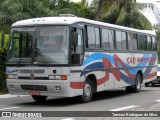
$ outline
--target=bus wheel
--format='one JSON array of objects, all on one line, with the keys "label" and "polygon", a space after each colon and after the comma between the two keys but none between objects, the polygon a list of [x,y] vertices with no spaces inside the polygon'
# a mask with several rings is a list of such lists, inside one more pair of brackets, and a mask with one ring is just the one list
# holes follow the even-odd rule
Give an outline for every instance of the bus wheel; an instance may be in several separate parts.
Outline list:
[{"label": "bus wheel", "polygon": [[135,80],[135,85],[131,86],[127,86],[126,89],[127,92],[132,92],[136,93],[140,91],[141,89],[141,84],[142,78],[140,74],[137,74]]},{"label": "bus wheel", "polygon": [[142,78],[140,74],[137,74],[135,80],[135,84],[133,88],[133,92],[137,92],[136,93],[140,91],[141,89],[141,84]]},{"label": "bus wheel", "polygon": [[81,97],[81,101],[85,103],[86,102],[87,102],[91,101],[93,93],[93,85],[90,79],[87,79],[85,82],[83,90],[83,95]]},{"label": "bus wheel", "polygon": [[32,98],[37,102],[44,102],[46,100],[47,96],[38,96],[32,95]]}]

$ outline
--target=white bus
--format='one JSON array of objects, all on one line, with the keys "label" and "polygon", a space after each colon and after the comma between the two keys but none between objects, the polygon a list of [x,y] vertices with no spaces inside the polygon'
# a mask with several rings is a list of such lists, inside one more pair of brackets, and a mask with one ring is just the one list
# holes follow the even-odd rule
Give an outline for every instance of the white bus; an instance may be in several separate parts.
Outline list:
[{"label": "white bus", "polygon": [[139,92],[141,88],[141,83],[149,82],[155,79],[157,74],[157,59],[156,34],[152,31],[144,31],[126,27],[100,22],[72,16],[59,16],[57,17],[46,17],[23,20],[13,23],[11,33],[10,43],[8,49],[8,56],[6,72],[7,86],[10,94],[23,95],[31,95],[35,101],[42,101],[46,100],[47,96],[62,97],[70,97],[79,96],[83,102],[88,102],[92,99],[92,95],[97,92],[107,90],[123,87],[128,91]]}]

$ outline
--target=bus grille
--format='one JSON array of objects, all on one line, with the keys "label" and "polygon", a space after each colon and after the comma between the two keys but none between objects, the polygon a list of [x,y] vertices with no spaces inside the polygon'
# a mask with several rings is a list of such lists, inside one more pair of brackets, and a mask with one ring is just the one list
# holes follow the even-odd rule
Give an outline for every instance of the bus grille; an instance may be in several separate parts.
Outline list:
[{"label": "bus grille", "polygon": [[43,91],[47,91],[47,86],[41,85],[21,85],[22,90],[30,90]]},{"label": "bus grille", "polygon": [[26,74],[33,74],[31,73],[38,74],[44,74],[44,70],[42,69],[23,69],[22,68],[21,73]]}]

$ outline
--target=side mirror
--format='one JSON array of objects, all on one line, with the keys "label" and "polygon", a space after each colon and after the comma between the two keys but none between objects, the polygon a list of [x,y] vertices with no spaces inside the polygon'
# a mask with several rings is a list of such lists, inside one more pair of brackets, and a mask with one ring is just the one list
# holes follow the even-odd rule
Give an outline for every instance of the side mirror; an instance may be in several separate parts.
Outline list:
[{"label": "side mirror", "polygon": [[74,46],[77,46],[78,44],[78,33],[77,32],[73,32],[73,42]]}]

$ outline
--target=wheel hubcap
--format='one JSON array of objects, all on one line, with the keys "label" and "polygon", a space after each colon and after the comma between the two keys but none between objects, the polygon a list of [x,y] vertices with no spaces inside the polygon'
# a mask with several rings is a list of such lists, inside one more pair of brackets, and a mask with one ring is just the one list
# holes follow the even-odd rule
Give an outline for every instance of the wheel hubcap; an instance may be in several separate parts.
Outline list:
[{"label": "wheel hubcap", "polygon": [[89,97],[91,93],[91,86],[87,83],[86,82],[84,89],[84,93],[85,97]]},{"label": "wheel hubcap", "polygon": [[137,77],[137,88],[140,89],[141,80],[140,77]]}]

